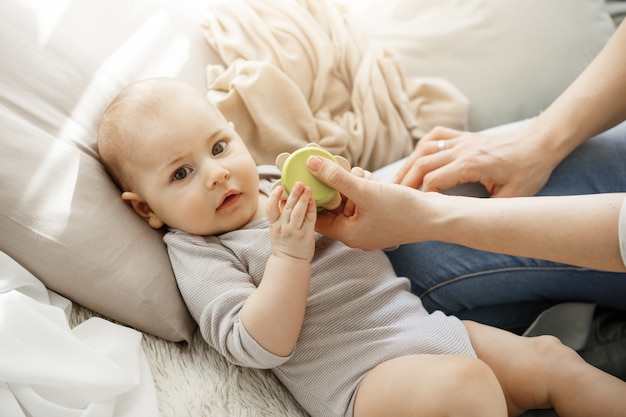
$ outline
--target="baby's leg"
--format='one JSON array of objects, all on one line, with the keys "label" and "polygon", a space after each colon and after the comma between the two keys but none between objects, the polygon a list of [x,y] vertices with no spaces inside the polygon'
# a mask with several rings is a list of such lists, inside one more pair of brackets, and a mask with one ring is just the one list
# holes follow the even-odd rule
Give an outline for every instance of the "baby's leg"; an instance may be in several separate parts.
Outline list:
[{"label": "baby's leg", "polygon": [[493,372],[483,361],[472,357],[452,355],[413,355],[393,359],[379,365],[369,372],[360,385],[354,405],[354,417],[392,416],[397,417],[431,417],[452,416],[475,417],[506,417],[506,404],[502,390]]},{"label": "baby's leg", "polygon": [[486,362],[495,373],[504,391],[511,416],[518,415],[525,410],[554,407],[560,417],[586,417],[590,416],[617,417],[623,416],[626,409],[626,383],[588,364],[573,350],[565,346],[553,336],[542,336],[530,338],[518,336],[502,330],[472,322],[464,322],[468,330],[473,345],[479,358]]}]

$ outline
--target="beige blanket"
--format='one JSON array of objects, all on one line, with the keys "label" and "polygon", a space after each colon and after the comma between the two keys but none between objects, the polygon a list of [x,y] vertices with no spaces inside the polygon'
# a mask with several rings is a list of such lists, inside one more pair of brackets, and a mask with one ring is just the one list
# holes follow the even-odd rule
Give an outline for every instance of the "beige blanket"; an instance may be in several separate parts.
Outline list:
[{"label": "beige blanket", "polygon": [[257,163],[274,163],[276,154],[286,151],[290,152],[311,142],[317,143],[334,153],[345,157],[353,164],[373,170],[409,154],[418,139],[434,126],[441,125],[462,129],[466,127],[468,104],[467,98],[446,80],[435,78],[406,78],[393,53],[368,44],[343,7],[328,0],[221,0],[213,2],[207,14],[204,32],[209,44],[218,52],[226,66],[211,65],[207,68],[208,96],[234,125],[248,145]]}]

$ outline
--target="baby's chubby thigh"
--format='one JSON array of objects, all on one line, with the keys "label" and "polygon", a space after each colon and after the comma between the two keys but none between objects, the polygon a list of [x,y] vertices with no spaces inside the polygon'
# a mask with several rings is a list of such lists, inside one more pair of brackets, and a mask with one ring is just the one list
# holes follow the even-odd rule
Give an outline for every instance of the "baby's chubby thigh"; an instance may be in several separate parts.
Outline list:
[{"label": "baby's chubby thigh", "polygon": [[507,405],[500,385],[494,373],[483,361],[470,356],[439,354],[418,354],[398,357],[386,361],[373,368],[363,379],[358,389],[354,405],[354,417],[394,416],[399,417],[407,416],[418,417],[461,415],[468,417],[501,417],[507,415]]}]

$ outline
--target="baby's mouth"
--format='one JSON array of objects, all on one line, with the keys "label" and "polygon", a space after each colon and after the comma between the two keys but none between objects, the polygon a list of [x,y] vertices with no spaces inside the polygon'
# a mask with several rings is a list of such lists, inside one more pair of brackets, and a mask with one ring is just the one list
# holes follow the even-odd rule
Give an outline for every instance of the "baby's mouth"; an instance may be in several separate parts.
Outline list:
[{"label": "baby's mouth", "polygon": [[223,210],[228,208],[235,204],[239,199],[241,195],[242,194],[234,192],[232,193],[227,195],[217,209],[219,212],[219,210]]}]

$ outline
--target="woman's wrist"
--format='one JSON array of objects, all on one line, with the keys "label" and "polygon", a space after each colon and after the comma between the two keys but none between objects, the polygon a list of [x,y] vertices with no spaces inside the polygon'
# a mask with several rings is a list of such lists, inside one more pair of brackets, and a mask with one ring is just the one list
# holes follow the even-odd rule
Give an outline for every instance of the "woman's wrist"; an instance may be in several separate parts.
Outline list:
[{"label": "woman's wrist", "polygon": [[434,240],[455,243],[459,233],[469,225],[463,223],[463,219],[467,219],[468,215],[465,215],[466,206],[472,203],[472,198],[441,194],[437,192],[429,192],[425,193],[419,193],[415,201],[417,206],[413,213],[420,213],[419,216],[413,216],[417,224],[413,227],[406,227],[402,230],[409,234],[403,238],[403,243],[415,241],[416,237],[410,232],[417,230],[419,234],[418,239],[420,241]]},{"label": "woman's wrist", "polygon": [[530,125],[525,129],[519,132],[519,140],[526,146],[530,147],[527,153],[527,157],[531,157],[540,164],[548,168],[550,172],[578,146],[580,145],[581,141],[577,136],[575,131],[568,129],[560,129],[548,122],[543,123],[539,121]]}]

